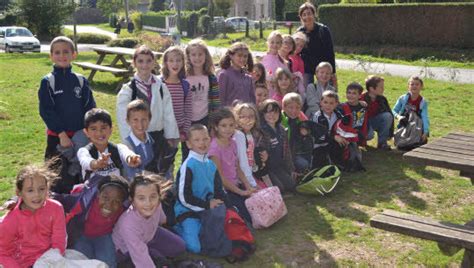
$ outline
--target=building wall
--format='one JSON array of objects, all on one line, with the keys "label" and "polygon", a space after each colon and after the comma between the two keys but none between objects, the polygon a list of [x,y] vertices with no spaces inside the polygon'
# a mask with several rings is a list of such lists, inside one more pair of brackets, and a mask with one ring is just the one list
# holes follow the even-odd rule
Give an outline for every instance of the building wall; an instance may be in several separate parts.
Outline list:
[{"label": "building wall", "polygon": [[233,7],[231,9],[229,16],[241,16],[246,17],[253,20],[268,19],[273,18],[271,4],[272,0],[235,0]]}]

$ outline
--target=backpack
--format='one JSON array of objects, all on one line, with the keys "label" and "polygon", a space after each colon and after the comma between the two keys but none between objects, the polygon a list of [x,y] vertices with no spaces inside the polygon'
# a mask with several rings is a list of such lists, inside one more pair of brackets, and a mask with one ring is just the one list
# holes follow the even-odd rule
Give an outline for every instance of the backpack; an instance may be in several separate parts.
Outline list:
[{"label": "backpack", "polygon": [[227,256],[231,253],[232,249],[232,241],[227,237],[225,229],[226,221],[226,209],[225,205],[220,205],[220,206],[210,209],[205,210],[199,213],[199,217],[201,221],[201,228],[199,236],[201,245],[201,253],[213,257],[223,257]]},{"label": "backpack", "polygon": [[319,169],[315,169],[311,171],[303,177],[296,188],[297,192],[308,194],[314,194],[318,193],[322,195],[326,193],[330,193],[335,187],[338,183],[341,173],[338,167],[334,165],[327,165],[318,170]]},{"label": "backpack", "polygon": [[255,241],[253,236],[249,228],[246,223],[239,215],[235,210],[231,209],[227,209],[226,212],[224,229],[228,239],[232,241],[232,250],[230,255],[225,258],[230,263],[234,263],[240,261],[245,261],[251,255],[255,252]]},{"label": "backpack", "polygon": [[419,146],[423,143],[421,137],[423,133],[422,125],[422,121],[416,112],[412,111],[405,115],[405,120],[400,124],[401,126],[394,134],[394,142],[397,148],[404,150],[410,150]]},{"label": "backpack", "polygon": [[[110,154],[111,159],[115,166],[119,169],[121,174],[123,174],[123,166],[117,146],[109,142],[107,146],[108,151]],[[96,147],[91,143],[86,146],[86,148],[89,152],[92,158],[97,159],[99,158],[99,153]],[[90,177],[92,173],[92,171],[91,170],[87,170],[83,181],[87,181]]]},{"label": "backpack", "polygon": [[[54,92],[55,90],[55,77],[53,73],[50,73],[46,75],[47,80],[50,87]],[[80,74],[72,72],[73,76],[74,74],[78,80],[81,89],[82,89],[85,83],[86,79],[82,74]]]},{"label": "backpack", "polygon": [[[130,87],[132,90],[132,94],[131,101],[135,100],[137,97],[137,93],[138,89],[136,85],[136,80],[137,79],[133,78],[132,79],[130,82]],[[162,83],[159,90],[161,98],[163,99],[164,94],[163,92]]]}]

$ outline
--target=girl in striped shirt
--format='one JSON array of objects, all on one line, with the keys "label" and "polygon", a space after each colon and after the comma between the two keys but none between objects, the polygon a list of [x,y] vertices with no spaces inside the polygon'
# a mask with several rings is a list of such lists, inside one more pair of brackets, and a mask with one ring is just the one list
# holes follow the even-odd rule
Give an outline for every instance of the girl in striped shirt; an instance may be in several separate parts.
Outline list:
[{"label": "girl in striped shirt", "polygon": [[[162,80],[167,86],[171,96],[173,107],[174,115],[176,119],[180,135],[180,139],[183,149],[186,139],[186,134],[188,131],[191,124],[191,120],[193,113],[193,109],[192,105],[193,99],[192,93],[190,89],[190,85],[186,79],[185,81],[185,70],[184,66],[185,60],[185,56],[183,50],[177,46],[172,46],[165,51],[163,57]],[[183,160],[185,159],[184,152],[183,154]]]}]

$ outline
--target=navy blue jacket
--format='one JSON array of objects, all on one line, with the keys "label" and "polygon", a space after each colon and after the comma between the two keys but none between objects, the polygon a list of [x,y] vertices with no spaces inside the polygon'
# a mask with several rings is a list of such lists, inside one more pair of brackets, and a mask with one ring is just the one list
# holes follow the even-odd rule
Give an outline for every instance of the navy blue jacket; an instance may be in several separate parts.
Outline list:
[{"label": "navy blue jacket", "polygon": [[43,77],[40,88],[38,92],[39,104],[39,112],[48,129],[58,134],[63,131],[71,131],[75,132],[84,128],[84,116],[87,111],[96,107],[96,104],[91,90],[86,79],[82,88],[81,87],[77,76],[71,71],[71,67],[65,68],[59,68],[55,66],[52,72],[55,78],[55,88],[53,89],[50,87],[47,76]]}]

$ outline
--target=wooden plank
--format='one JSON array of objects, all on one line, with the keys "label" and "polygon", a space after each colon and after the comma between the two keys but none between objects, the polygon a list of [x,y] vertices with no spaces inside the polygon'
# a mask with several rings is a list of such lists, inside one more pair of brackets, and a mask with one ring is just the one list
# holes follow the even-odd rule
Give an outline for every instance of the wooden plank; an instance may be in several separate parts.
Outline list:
[{"label": "wooden plank", "polygon": [[474,233],[473,229],[468,227],[449,223],[444,223],[427,218],[404,214],[400,213],[396,214],[383,212],[385,213],[371,217],[370,224],[373,227],[389,231],[434,241],[443,242],[448,244],[465,248],[470,250],[474,250]]},{"label": "wooden plank", "polygon": [[431,155],[427,159],[427,155],[422,153],[417,153],[412,151],[407,153],[402,156],[409,161],[412,161],[417,163],[451,169],[469,172],[474,172],[474,168],[473,164],[467,161],[454,161],[450,158]]},{"label": "wooden plank", "polygon": [[429,144],[424,145],[421,147],[420,148],[436,150],[447,152],[456,153],[460,155],[473,156],[474,156],[474,150],[470,150],[463,148],[455,148],[441,144],[427,143]]},{"label": "wooden plank", "polygon": [[[135,49],[130,48],[118,47],[93,47],[92,49],[98,53],[101,54],[111,54],[122,55],[133,56],[135,52]],[[155,58],[159,59],[163,54],[162,52],[158,52],[152,51],[153,55],[154,53]]]},{"label": "wooden plank", "polygon": [[465,155],[457,153],[443,151],[427,147],[420,147],[415,149],[414,148],[413,152],[422,153],[430,155],[433,155],[446,157],[453,158],[453,160],[457,160],[457,159],[461,160],[465,160],[472,161],[472,165],[474,166],[474,156]]},{"label": "wooden plank", "polygon": [[461,141],[461,143],[451,142],[447,140],[436,140],[436,141],[428,143],[427,145],[431,144],[445,146],[445,147],[449,147],[455,149],[462,149],[474,151],[474,146],[469,146],[464,143],[464,145]]},{"label": "wooden plank", "polygon": [[454,134],[449,134],[446,136],[442,138],[445,139],[453,139],[455,140],[464,141],[469,144],[474,144],[474,138],[470,137],[456,135]]},{"label": "wooden plank", "polygon": [[462,145],[466,147],[470,147],[470,148],[474,147],[474,144],[464,141],[448,138],[443,138],[433,141],[438,143],[443,142],[441,143],[455,144]]},{"label": "wooden plank", "polygon": [[104,72],[109,72],[114,74],[121,75],[130,74],[130,71],[126,69],[121,69],[107,66],[99,65],[93,63],[87,62],[74,62],[74,64],[84,69],[89,69]]}]

